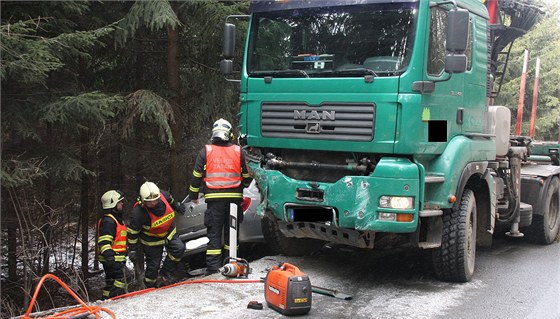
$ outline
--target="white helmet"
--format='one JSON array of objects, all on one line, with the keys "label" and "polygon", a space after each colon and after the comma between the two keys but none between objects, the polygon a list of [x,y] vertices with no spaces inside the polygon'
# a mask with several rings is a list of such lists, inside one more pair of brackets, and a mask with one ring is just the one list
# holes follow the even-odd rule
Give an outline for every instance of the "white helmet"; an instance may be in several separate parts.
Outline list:
[{"label": "white helmet", "polygon": [[212,140],[216,139],[216,138],[226,142],[230,140],[232,135],[232,127],[230,123],[222,118],[220,118],[220,119],[214,122],[212,132]]},{"label": "white helmet", "polygon": [[109,190],[103,194],[101,198],[102,206],[103,209],[110,209],[116,207],[118,202],[122,201],[124,199],[124,195],[121,191],[117,190]]},{"label": "white helmet", "polygon": [[160,191],[156,184],[155,184],[151,182],[146,182],[140,186],[140,197],[143,202],[154,201],[160,198]]}]

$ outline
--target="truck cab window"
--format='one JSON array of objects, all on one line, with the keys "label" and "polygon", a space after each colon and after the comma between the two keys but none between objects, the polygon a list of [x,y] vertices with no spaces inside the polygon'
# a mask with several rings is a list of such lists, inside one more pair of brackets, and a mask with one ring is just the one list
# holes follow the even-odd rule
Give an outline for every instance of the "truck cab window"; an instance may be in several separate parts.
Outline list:
[{"label": "truck cab window", "polygon": [[427,74],[433,76],[437,76],[441,75],[444,69],[444,58],[446,53],[446,49],[445,45],[446,41],[447,21],[447,11],[435,6],[431,11],[430,34],[428,51]]},{"label": "truck cab window", "polygon": [[[261,27],[256,30],[256,36],[259,40],[259,45],[255,47],[252,56],[253,65],[256,69],[265,70],[281,70],[289,68],[289,57],[286,53],[290,51],[290,40],[292,37],[292,29],[289,25],[282,21],[272,20],[266,18],[262,18],[257,22]],[[283,52],[285,54],[278,54]]]},{"label": "truck cab window", "polygon": [[473,27],[473,22],[471,17],[469,24],[469,30],[467,42],[467,47],[465,51],[465,55],[467,56],[467,70],[471,71],[472,67],[472,58],[473,38],[473,33],[472,35]]},{"label": "truck cab window", "polygon": [[[275,77],[343,77],[362,76],[366,74],[377,74],[381,76],[390,76],[397,75],[405,71],[411,54],[418,3],[413,2],[409,3],[348,5],[344,2],[330,6],[320,6],[321,2],[303,2],[307,7],[284,10],[255,12],[249,38],[249,47],[247,69],[250,77],[259,77],[271,75]],[[291,6],[299,6],[295,1]]]}]

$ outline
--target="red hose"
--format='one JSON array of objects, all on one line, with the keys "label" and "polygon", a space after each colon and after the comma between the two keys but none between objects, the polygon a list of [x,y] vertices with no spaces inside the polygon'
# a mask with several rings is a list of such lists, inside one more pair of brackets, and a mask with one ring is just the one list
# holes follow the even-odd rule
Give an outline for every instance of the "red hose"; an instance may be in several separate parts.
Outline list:
[{"label": "red hose", "polygon": [[[34,294],[26,313],[22,318],[25,319],[34,319],[38,318],[47,319],[61,319],[76,316],[84,313],[88,313],[95,316],[98,319],[100,318],[99,312],[103,311],[109,314],[114,319],[116,319],[115,314],[110,310],[106,308],[95,306],[89,306],[83,301],[79,297],[76,293],[57,277],[52,274],[46,274],[40,280]],[[52,279],[59,283],[65,290],[81,304],[81,307],[69,309],[59,312],[47,317],[31,317],[29,316],[37,299],[38,293],[44,281],[49,278]],[[259,283],[263,281],[259,279],[200,279],[180,282],[159,288],[149,288],[124,294],[108,299],[109,300],[115,300],[143,294],[154,291],[188,284],[201,283]]]},{"label": "red hose", "polygon": [[94,306],[89,306],[70,288],[63,282],[59,278],[52,274],[47,274],[42,277],[37,286],[27,311],[23,318],[26,319],[33,319],[29,316],[37,299],[38,293],[45,280],[50,278],[54,280],[58,283],[73,297],[81,304],[81,307],[69,309],[52,315],[47,317],[40,317],[46,319],[52,319],[67,318],[81,314],[88,313],[95,316],[95,318],[100,318],[99,312],[103,311],[109,314],[112,318],[116,319],[115,314],[110,310],[106,308]]},{"label": "red hose", "polygon": [[180,282],[158,288],[149,288],[120,295],[107,300],[113,300],[120,299],[143,294],[153,291],[189,284],[200,283],[259,283],[263,281],[259,279],[201,279],[197,280],[193,280]]}]

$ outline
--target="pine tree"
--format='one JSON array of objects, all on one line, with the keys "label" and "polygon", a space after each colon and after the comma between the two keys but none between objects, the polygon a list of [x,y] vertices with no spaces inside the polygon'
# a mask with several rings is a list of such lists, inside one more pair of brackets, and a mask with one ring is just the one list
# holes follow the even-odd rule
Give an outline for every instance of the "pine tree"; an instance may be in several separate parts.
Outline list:
[{"label": "pine tree", "polygon": [[[102,127],[122,106],[123,100],[120,96],[87,90],[87,66],[93,59],[92,52],[103,45],[102,38],[107,37],[115,28],[110,25],[81,30],[75,22],[86,17],[89,6],[88,2],[48,2],[34,3],[2,2],[2,20],[0,28],[2,53],[2,62],[0,74],[2,82],[1,111],[2,139],[2,228],[9,234],[20,234],[18,242],[12,235],[6,238],[12,251],[7,251],[11,261],[10,267],[16,267],[18,260],[23,266],[23,273],[18,274],[14,268],[9,271],[12,282],[17,282],[20,276],[26,279],[24,288],[29,291],[34,278],[51,270],[53,239],[53,226],[61,221],[75,198],[75,183],[89,184],[88,178],[95,174],[85,159],[89,155],[83,152],[91,141],[83,136],[95,136],[94,131]],[[84,221],[88,219],[90,209],[88,196],[79,206]],[[82,234],[83,247],[87,247],[88,231]],[[83,268],[88,269],[87,258],[82,258]],[[84,248],[83,255],[87,256],[88,249]]]},{"label": "pine tree", "polygon": [[[166,188],[172,185],[175,198],[184,194],[198,149],[208,140],[211,124],[216,118],[224,117],[235,123],[238,110],[238,87],[225,81],[218,68],[222,47],[223,23],[227,15],[247,13],[248,1],[180,1],[94,2],[75,1],[53,2],[1,2],[1,57],[0,74],[2,89],[1,101],[2,159],[1,167],[2,189],[2,239],[7,243],[8,251],[2,251],[2,258],[7,256],[10,280],[15,283],[25,280],[23,291],[31,292],[32,281],[46,271],[70,269],[81,263],[81,273],[87,276],[89,265],[89,243],[94,235],[88,228],[94,226],[101,194],[111,188],[122,188],[127,198],[132,199],[143,181],[148,178]],[[240,69],[245,23],[239,23],[237,68]],[[81,254],[67,254],[57,246],[75,247],[81,240]],[[3,298],[10,291],[22,291],[3,280],[2,289]],[[175,155],[175,163],[170,162],[169,154]],[[26,303],[18,293],[19,305]]]}]

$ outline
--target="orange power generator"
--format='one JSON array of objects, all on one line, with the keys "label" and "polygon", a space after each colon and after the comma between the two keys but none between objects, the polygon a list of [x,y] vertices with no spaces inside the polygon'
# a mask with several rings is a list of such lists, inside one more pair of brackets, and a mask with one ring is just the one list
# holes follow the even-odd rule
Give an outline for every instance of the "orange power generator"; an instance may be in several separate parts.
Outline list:
[{"label": "orange power generator", "polygon": [[265,280],[265,299],[269,307],[274,309],[284,315],[297,315],[306,314],[311,310],[312,294],[312,287],[308,276],[297,267],[288,263],[283,263],[282,265],[273,267],[268,273]]}]

